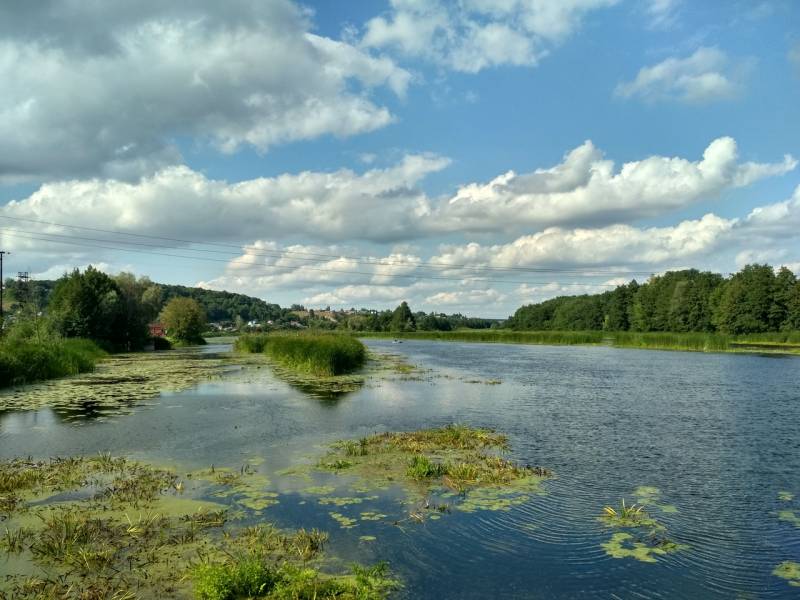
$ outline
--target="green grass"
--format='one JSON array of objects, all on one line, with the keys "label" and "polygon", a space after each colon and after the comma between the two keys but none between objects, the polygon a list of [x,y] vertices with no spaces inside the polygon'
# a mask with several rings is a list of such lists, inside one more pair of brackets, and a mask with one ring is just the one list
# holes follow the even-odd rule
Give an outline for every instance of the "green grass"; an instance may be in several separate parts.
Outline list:
[{"label": "green grass", "polygon": [[598,344],[603,342],[604,332],[598,331],[571,332],[551,331],[515,331],[507,329],[461,329],[452,331],[383,332],[360,332],[354,335],[366,338],[391,338],[493,343],[511,343],[557,345]]},{"label": "green grass", "polygon": [[238,352],[264,353],[272,359],[290,369],[318,376],[333,376],[345,374],[354,371],[363,365],[366,357],[366,350],[363,344],[355,338],[345,335],[314,333],[272,333],[244,335],[239,337],[234,346]]},{"label": "green grass", "polygon": [[92,371],[97,361],[106,355],[93,341],[81,339],[60,339],[41,342],[12,340],[0,341],[0,387],[25,384],[37,381]]}]

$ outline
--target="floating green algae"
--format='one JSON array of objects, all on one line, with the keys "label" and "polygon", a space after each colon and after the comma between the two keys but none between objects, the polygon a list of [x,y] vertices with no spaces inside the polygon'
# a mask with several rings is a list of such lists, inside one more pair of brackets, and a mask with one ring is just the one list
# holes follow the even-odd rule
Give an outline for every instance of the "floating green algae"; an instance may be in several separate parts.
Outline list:
[{"label": "floating green algae", "polygon": [[187,474],[187,478],[216,484],[221,487],[212,493],[214,497],[230,499],[235,506],[249,509],[258,513],[269,507],[279,503],[279,493],[267,490],[271,482],[267,476],[259,472],[258,467],[248,463],[238,470],[213,467],[209,469],[197,471]]},{"label": "floating green algae", "polygon": [[232,364],[230,356],[199,352],[195,349],[181,349],[162,352],[121,354],[113,355],[99,362],[93,373],[53,380],[0,392],[0,411],[13,410],[36,410],[46,406],[51,407],[66,420],[81,418],[106,416],[130,412],[133,407],[156,397],[163,391],[178,391],[187,389],[202,381],[217,378]]},{"label": "floating green algae", "polygon": [[789,561],[784,561],[773,570],[773,575],[780,577],[786,580],[790,586],[796,587],[800,587],[800,563]]},{"label": "floating green algae", "polygon": [[360,520],[365,521],[379,521],[386,518],[388,516],[385,514],[379,513],[375,511],[365,511],[360,513]]},{"label": "floating green algae", "polygon": [[349,529],[353,528],[357,526],[357,519],[351,518],[337,512],[330,512],[329,514],[335,521],[339,523],[341,529]]},{"label": "floating green algae", "polygon": [[610,540],[601,545],[609,556],[620,559],[625,558],[633,558],[642,562],[652,563],[656,562],[656,556],[662,556],[687,548],[687,546],[675,543],[666,539],[658,541],[643,541],[636,538],[633,534],[626,532],[617,532],[612,535]]},{"label": "floating green algae", "polygon": [[782,502],[791,502],[794,498],[794,494],[790,492],[786,491],[781,491],[779,492],[778,493],[778,500]]},{"label": "floating green algae", "polygon": [[422,521],[427,515],[442,512],[431,510],[430,495],[452,498],[456,508],[466,512],[481,510],[508,510],[529,500],[532,494],[542,494],[542,482],[551,475],[548,470],[538,467],[520,466],[499,455],[508,449],[507,437],[491,430],[454,425],[441,428],[415,431],[377,434],[356,440],[345,440],[334,443],[331,452],[320,460],[317,468],[343,474],[356,480],[350,485],[364,493],[393,486],[401,487],[416,507],[409,512],[409,520]]},{"label": "floating green algae", "polygon": [[687,545],[676,543],[667,537],[667,527],[651,515],[645,508],[652,506],[656,507],[667,513],[678,512],[673,506],[656,503],[661,494],[660,489],[649,486],[641,486],[634,491],[638,503],[629,504],[623,499],[618,506],[605,506],[598,520],[608,527],[627,530],[613,533],[611,539],[600,545],[610,557],[617,558],[632,558],[644,562],[656,562],[656,557],[665,555],[687,549]]},{"label": "floating green algae", "polygon": [[[327,590],[335,597],[385,598],[396,585],[384,566],[370,568],[355,566],[352,574],[334,575],[322,572],[316,565],[328,536],[316,530],[287,532],[268,526],[241,528],[230,520],[235,513],[222,504],[184,496],[189,490],[227,499],[224,489],[230,489],[234,505],[239,501],[243,486],[260,487],[265,481],[247,465],[238,471],[214,468],[188,478],[186,484],[172,471],[105,455],[40,461],[20,460],[0,461],[0,492],[4,496],[3,515],[5,535],[0,534],[0,548],[15,557],[3,563],[5,577],[0,581],[0,598],[186,598],[193,593],[200,599],[221,589],[218,584],[253,568],[267,577],[270,587],[261,589],[259,597],[269,588],[279,595],[290,588],[299,593]],[[355,520],[341,515],[341,525],[355,527]]]},{"label": "floating green algae", "polygon": [[777,514],[779,520],[790,523],[796,527],[800,528],[800,517],[792,510],[780,510]]},{"label": "floating green algae", "polygon": [[377,540],[377,536],[367,535],[362,535],[364,536],[359,536],[359,541],[362,542],[366,543],[373,542]]}]

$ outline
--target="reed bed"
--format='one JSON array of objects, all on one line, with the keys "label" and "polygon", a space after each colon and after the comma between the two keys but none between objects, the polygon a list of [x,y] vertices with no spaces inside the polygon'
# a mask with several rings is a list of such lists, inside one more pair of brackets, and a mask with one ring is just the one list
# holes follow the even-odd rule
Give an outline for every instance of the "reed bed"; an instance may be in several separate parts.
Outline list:
[{"label": "reed bed", "polygon": [[598,344],[602,343],[605,335],[602,331],[521,331],[490,329],[461,330],[447,331],[386,332],[360,332],[355,335],[359,337],[372,338],[387,338],[433,340],[490,343],[509,343],[555,345],[567,345]]},{"label": "reed bed", "polygon": [[37,381],[93,371],[95,364],[107,354],[93,342],[85,339],[60,339],[41,342],[12,340],[0,341],[0,387],[25,384]]},{"label": "reed bed", "polygon": [[619,347],[679,350],[709,352],[722,352],[730,350],[731,337],[722,334],[704,333],[637,332],[617,332],[612,335],[613,345]]},{"label": "reed bed", "polygon": [[240,352],[263,353],[282,365],[293,370],[324,377],[347,374],[361,367],[365,362],[366,350],[363,344],[353,337],[343,334],[305,333],[277,333],[244,335],[238,338],[235,344],[235,349]]}]

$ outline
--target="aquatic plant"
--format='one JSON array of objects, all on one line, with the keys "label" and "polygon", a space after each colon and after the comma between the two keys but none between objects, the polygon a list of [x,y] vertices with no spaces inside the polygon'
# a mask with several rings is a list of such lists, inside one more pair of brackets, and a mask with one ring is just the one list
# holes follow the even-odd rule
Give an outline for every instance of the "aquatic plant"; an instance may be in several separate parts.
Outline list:
[{"label": "aquatic plant", "polygon": [[603,507],[603,517],[607,519],[616,525],[623,526],[630,526],[635,527],[648,521],[647,514],[644,510],[643,506],[635,504],[630,505],[626,505],[624,497],[618,510],[609,505]]},{"label": "aquatic plant", "polygon": [[458,329],[451,331],[379,332],[360,332],[353,334],[358,337],[371,338],[389,338],[412,339],[489,343],[510,343],[556,345],[599,344],[603,342],[605,333],[600,331],[516,331],[509,329]]},{"label": "aquatic plant", "polygon": [[0,340],[0,387],[28,384],[32,382],[92,371],[98,361],[107,354],[91,340],[49,338],[41,341],[27,340]]},{"label": "aquatic plant", "polygon": [[425,455],[418,454],[413,456],[409,460],[406,474],[410,477],[418,480],[441,476],[446,471],[443,465],[432,461]]},{"label": "aquatic plant", "polygon": [[355,338],[345,335],[314,333],[271,333],[240,336],[235,345],[235,350],[243,352],[263,352],[273,360],[291,369],[319,376],[336,376],[351,372],[363,365],[366,358],[366,350],[363,344]]},{"label": "aquatic plant", "polygon": [[790,586],[796,587],[800,587],[800,563],[789,561],[784,561],[773,570],[773,575],[780,577],[786,580]]},{"label": "aquatic plant", "polygon": [[684,549],[685,545],[678,544],[665,538],[650,537],[649,539],[640,539],[627,532],[618,532],[613,534],[610,540],[601,545],[608,555],[614,558],[633,558],[642,562],[652,563],[656,562],[656,556],[663,556]]}]

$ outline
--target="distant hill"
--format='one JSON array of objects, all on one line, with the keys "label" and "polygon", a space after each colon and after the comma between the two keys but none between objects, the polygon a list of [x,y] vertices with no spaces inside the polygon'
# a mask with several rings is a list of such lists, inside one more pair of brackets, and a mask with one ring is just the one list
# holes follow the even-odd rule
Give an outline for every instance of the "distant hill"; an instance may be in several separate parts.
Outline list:
[{"label": "distant hill", "polygon": [[[209,322],[234,321],[238,316],[247,321],[255,320],[261,322],[269,320],[277,320],[290,312],[276,304],[268,303],[261,299],[242,294],[177,285],[157,284],[162,288],[164,304],[173,297],[188,297],[194,299],[207,311]],[[26,295],[25,291],[20,289],[17,280],[7,279],[6,284],[7,297],[4,302],[6,310],[13,310],[19,299],[29,297],[36,302],[40,309],[46,309],[50,295],[56,283],[54,280],[41,280],[31,281]]]}]

